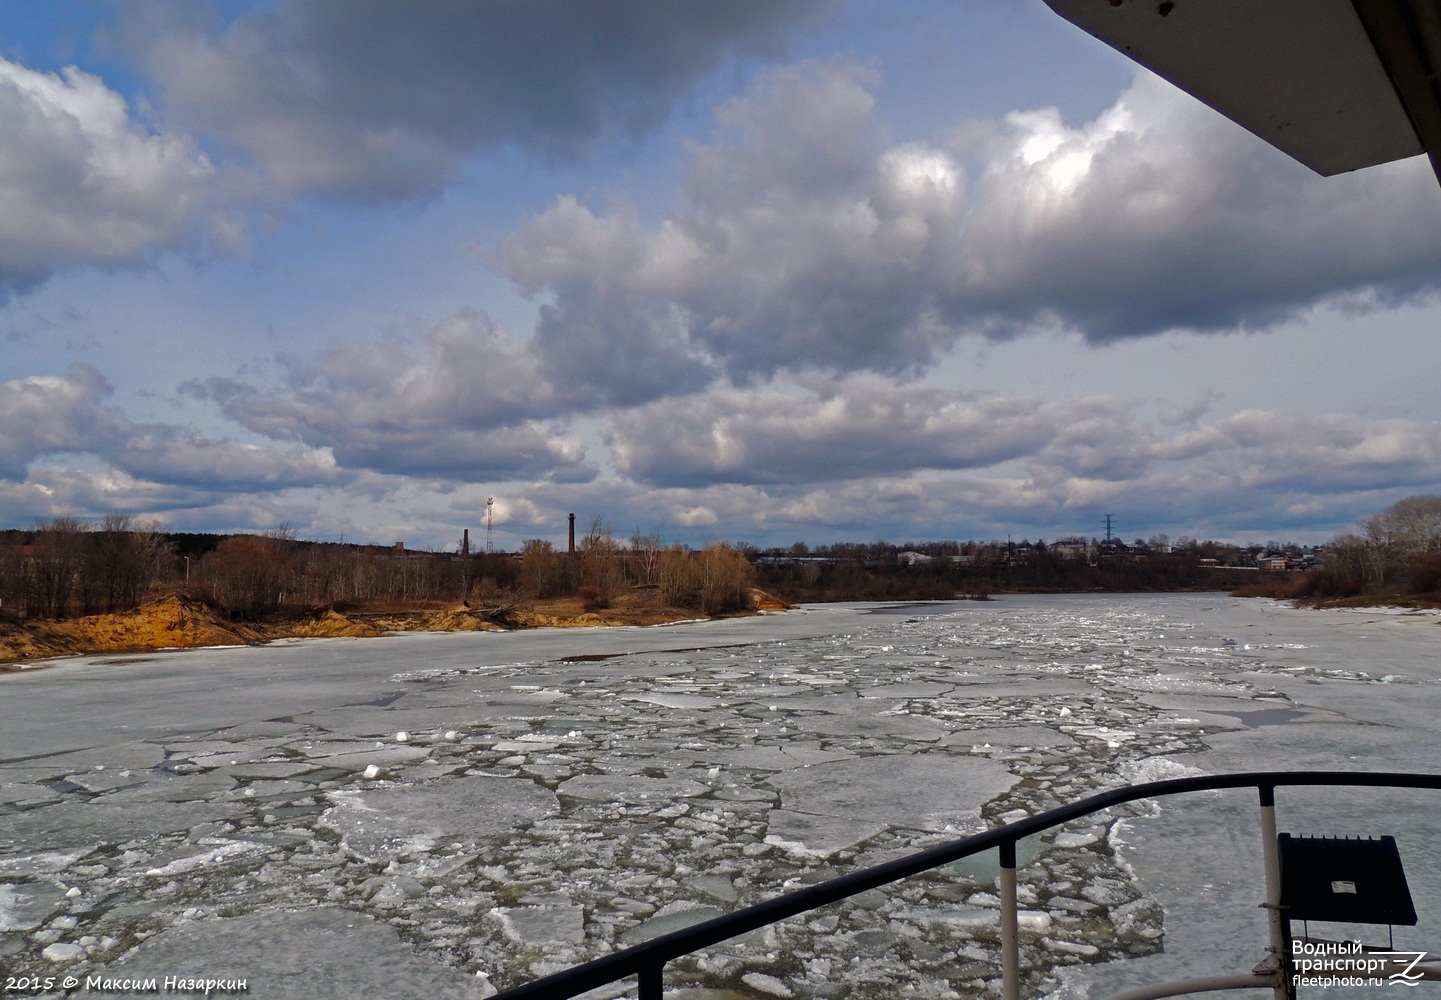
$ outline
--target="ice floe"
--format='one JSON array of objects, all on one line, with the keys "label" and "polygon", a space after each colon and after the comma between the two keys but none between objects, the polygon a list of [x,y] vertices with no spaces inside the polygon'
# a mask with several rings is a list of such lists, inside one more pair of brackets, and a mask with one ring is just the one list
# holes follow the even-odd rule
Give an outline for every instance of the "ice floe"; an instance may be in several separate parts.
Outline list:
[{"label": "ice floe", "polygon": [[[133,699],[88,747],[63,715],[87,681],[51,671],[22,675],[51,729],[0,730],[0,966],[22,972],[249,974],[254,996],[422,995],[475,997],[824,879],[1130,782],[1254,766],[1415,766],[1415,756],[1438,753],[1441,686],[1428,635],[1398,620],[1364,623],[1208,596],[1138,598],[1022,598],[881,616],[843,608],[666,630],[564,635],[477,635],[187,654],[167,660],[164,683],[180,683],[187,662],[224,674],[243,699],[219,705],[205,679],[181,699],[154,697],[137,670]],[[1022,952],[1028,992],[1071,991],[1179,966],[1173,945],[1238,957],[1251,945],[1255,885],[1225,876],[1254,847],[1253,810],[1218,796],[1190,806],[1137,802],[1019,844]],[[668,984],[680,998],[992,996],[999,973],[994,851],[721,944],[669,967]],[[1202,868],[1219,874],[1199,888],[1176,874]],[[1206,924],[1203,910],[1222,903],[1222,928]],[[1245,905],[1247,918],[1230,927],[1225,908]],[[1428,854],[1401,841],[1408,861]]]}]

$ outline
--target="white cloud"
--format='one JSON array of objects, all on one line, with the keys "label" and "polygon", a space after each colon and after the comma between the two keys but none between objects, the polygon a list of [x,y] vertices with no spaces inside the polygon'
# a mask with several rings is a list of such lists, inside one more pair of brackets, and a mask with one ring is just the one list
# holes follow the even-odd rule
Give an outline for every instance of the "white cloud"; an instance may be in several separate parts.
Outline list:
[{"label": "white cloud", "polygon": [[1207,418],[1198,413],[1186,424],[1143,415],[1144,405],[1101,397],[1051,400],[987,396],[855,378],[739,390],[728,386],[613,414],[606,437],[617,470],[657,516],[686,527],[688,511],[705,507],[741,536],[780,531],[783,525],[844,535],[875,523],[889,536],[931,537],[1090,531],[1097,511],[1122,511],[1123,520],[1177,533],[1213,531],[1226,536],[1255,525],[1336,526],[1408,492],[1433,491],[1441,480],[1441,422],[1255,409]]},{"label": "white cloud", "polygon": [[235,224],[218,211],[214,197],[217,170],[189,136],[153,131],[133,119],[125,100],[93,75],[70,66],[60,74],[37,72],[0,57],[0,197],[0,296],[35,286],[56,271],[77,265],[119,267],[136,264],[159,250],[196,244],[205,237],[227,239]]},{"label": "white cloud", "polygon": [[422,348],[416,352],[397,340],[374,345],[340,344],[310,362],[292,361],[291,384],[284,392],[264,392],[236,380],[216,378],[187,385],[188,393],[218,402],[227,416],[253,431],[276,440],[296,441],[327,452],[342,468],[421,476],[442,476],[465,482],[550,475],[590,478],[583,441],[549,419],[587,404],[549,380],[531,344],[506,334],[481,312],[467,310],[434,324]]},{"label": "white cloud", "polygon": [[667,485],[698,485],[710,482],[802,483],[896,475],[927,468],[982,468],[1034,454],[1093,415],[1115,416],[1116,405],[1106,400],[1051,401],[1021,398],[979,398],[923,386],[897,386],[872,377],[836,381],[814,380],[809,390],[717,388],[697,395],[669,398],[611,416],[606,437],[617,470],[640,480]]},{"label": "white cloud", "polygon": [[[1321,531],[1441,482],[1441,433],[1433,421],[1292,412],[1259,391],[1238,403],[1191,387],[1169,400],[1158,347],[1149,370],[1089,391],[1058,361],[996,393],[942,387],[934,364],[948,356],[951,385],[977,385],[988,374],[950,347],[967,335],[1014,341],[985,348],[1022,370],[1028,350],[1073,356],[1081,337],[1112,343],[1169,329],[1255,329],[1326,303],[1365,311],[1433,292],[1441,259],[1441,215],[1425,165],[1403,163],[1351,178],[1313,179],[1244,133],[1144,75],[1106,111],[1078,125],[1045,108],[960,126],[950,138],[892,140],[876,117],[877,71],[848,60],[776,69],[718,111],[715,133],[692,146],[672,212],[657,221],[630,205],[561,195],[486,258],[538,303],[534,336],[515,336],[475,309],[441,319],[417,342],[342,343],[289,364],[279,387],[213,377],[189,385],[249,432],[244,441],[124,416],[96,368],[0,382],[0,499],[13,511],[173,510],[195,523],[264,526],[286,518],[339,534],[349,522],[384,536],[453,541],[461,524],[482,524],[484,495],[495,494],[498,530],[563,530],[565,511],[696,538],[1031,536],[1095,530],[1098,510],[1177,534],[1289,525]],[[599,93],[577,91],[580,72],[553,82],[571,110],[555,118],[528,92],[506,119],[497,100],[462,123],[444,119],[474,86],[540,80],[558,54],[522,67],[467,67],[465,44],[403,91],[403,19],[387,9],[355,39],[341,38],[333,7],[302,2],[245,14],[228,28],[152,39],[176,120],[236,144],[290,191],[376,202],[432,194],[475,152],[514,142],[539,155],[586,156],[585,143],[647,128],[724,53],[780,34],[800,5],[767,22],[763,4],[749,9],[753,29],[704,28],[698,65],[610,66]],[[28,138],[0,152],[0,260],[0,294],[76,264],[118,267],[193,241],[213,222],[222,177],[187,136],[140,123],[115,92],[79,70],[51,76],[0,62],[0,119]],[[533,22],[520,4],[453,12],[455,17]],[[1273,365],[1303,399],[1312,357]],[[1135,343],[1096,353],[1090,364],[1130,371]],[[248,92],[234,82],[264,65],[276,70]],[[655,29],[674,42],[691,12]],[[433,47],[444,17],[416,28]],[[664,81],[653,102],[636,81]]]},{"label": "white cloud", "polygon": [[[1404,162],[1341,178],[1317,179],[1217,115],[1149,75],[1141,75],[1115,105],[1084,125],[1067,125],[1054,110],[1029,111],[959,129],[954,143],[886,145],[873,118],[873,71],[845,62],[805,63],[772,72],[751,93],[720,108],[716,135],[694,147],[681,208],[650,228],[623,206],[598,214],[567,195],[518,229],[500,248],[495,262],[530,294],[550,296],[537,336],[555,356],[576,348],[585,362],[563,372],[572,379],[618,378],[621,365],[654,352],[686,391],[722,372],[737,381],[807,369],[900,373],[926,368],[944,346],[969,333],[1001,338],[1060,324],[1098,342],[1179,330],[1262,329],[1325,302],[1345,301],[1364,309],[1434,292],[1441,280],[1441,208],[1424,162]],[[664,389],[652,382],[614,398],[631,404]]]},{"label": "white cloud", "polygon": [[0,478],[21,479],[32,461],[42,455],[55,452],[81,450],[86,442],[101,437],[107,421],[100,402],[110,391],[108,384],[92,367],[74,366],[66,376],[33,376],[0,383]]},{"label": "white cloud", "polygon": [[714,510],[704,505],[673,508],[672,515],[676,523],[688,527],[707,526],[717,524],[719,519]]},{"label": "white cloud", "polygon": [[165,492],[177,490],[212,494],[222,490],[263,491],[341,482],[343,476],[328,451],[297,446],[282,449],[211,438],[169,425],[132,422],[106,400],[114,390],[93,366],[75,365],[64,376],[31,376],[0,383],[0,479],[11,486],[34,482],[35,470],[57,455],[91,456],[102,464],[103,470],[74,470],[91,494],[112,490],[119,496],[145,496],[147,490]]}]

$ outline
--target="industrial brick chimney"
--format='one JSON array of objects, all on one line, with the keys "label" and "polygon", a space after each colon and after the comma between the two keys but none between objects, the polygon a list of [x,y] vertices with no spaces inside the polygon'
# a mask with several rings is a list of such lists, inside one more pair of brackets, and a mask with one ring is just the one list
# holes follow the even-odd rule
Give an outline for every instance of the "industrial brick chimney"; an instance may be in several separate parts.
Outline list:
[{"label": "industrial brick chimney", "polygon": [[568,515],[569,526],[568,554],[572,559],[575,555],[576,548],[575,537],[575,520],[576,516],[573,512]]}]

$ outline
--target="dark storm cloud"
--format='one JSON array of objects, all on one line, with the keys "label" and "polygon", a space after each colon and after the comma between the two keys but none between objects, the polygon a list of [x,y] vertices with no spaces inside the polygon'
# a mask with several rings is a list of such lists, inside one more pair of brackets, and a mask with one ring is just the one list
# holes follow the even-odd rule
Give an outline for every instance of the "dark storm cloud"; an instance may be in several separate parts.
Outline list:
[{"label": "dark storm cloud", "polygon": [[[885,145],[873,120],[874,73],[843,61],[779,69],[720,110],[718,132],[696,148],[682,206],[657,226],[645,227],[624,207],[601,215],[565,196],[506,240],[494,260],[528,292],[553,298],[542,327],[548,344],[580,343],[588,355],[605,355],[605,342],[633,351],[648,335],[615,319],[620,303],[635,316],[667,316],[665,350],[743,381],[787,370],[906,372],[923,368],[960,336],[1012,337],[1035,328],[1072,328],[1096,343],[1175,330],[1218,331],[1260,329],[1295,317],[1324,302],[1364,309],[1432,294],[1441,282],[1441,199],[1424,161],[1408,161],[1341,178],[1319,179],[1168,85],[1146,75],[1094,121],[1070,127],[1053,110],[1015,113],[996,123],[970,123],[948,144]],[[695,381],[682,366],[682,388]]]},{"label": "dark storm cloud", "polygon": [[511,143],[547,158],[585,159],[600,141],[641,136],[659,126],[689,89],[731,57],[775,49],[795,26],[830,4],[829,0],[736,0],[722,4],[637,0],[431,0],[419,7],[376,0],[293,0],[270,9],[248,11],[224,28],[198,23],[193,8],[176,4],[122,9],[124,37],[162,88],[167,109],[190,127],[229,140],[290,190],[369,202],[407,199],[436,193],[454,174],[462,161],[478,149]]}]

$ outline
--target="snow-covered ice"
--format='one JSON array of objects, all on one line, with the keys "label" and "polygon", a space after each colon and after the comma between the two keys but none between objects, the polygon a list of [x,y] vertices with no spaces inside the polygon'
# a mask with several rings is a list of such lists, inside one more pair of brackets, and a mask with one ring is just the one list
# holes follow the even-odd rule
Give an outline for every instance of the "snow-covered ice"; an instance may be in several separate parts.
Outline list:
[{"label": "snow-covered ice", "polygon": [[[1259,768],[1432,769],[1441,749],[1441,675],[1435,618],[1311,612],[1211,596],[1007,598],[984,604],[815,607],[779,616],[643,630],[432,635],[165,654],[118,665],[85,658],[0,676],[0,967],[13,974],[245,976],[248,996],[488,996],[499,989],[808,884],[1136,780]],[[1262,956],[1255,793],[1215,793],[1114,809],[1020,843],[1023,959],[1029,993],[1081,997],[1181,975],[1247,970]],[[990,996],[999,973],[994,851],[765,929],[671,964],[666,981],[686,998]],[[1299,833],[1396,834],[1421,916],[1421,931],[1397,928],[1397,947],[1419,944],[1441,916],[1441,838],[1432,794],[1280,789],[1281,827]]]}]

